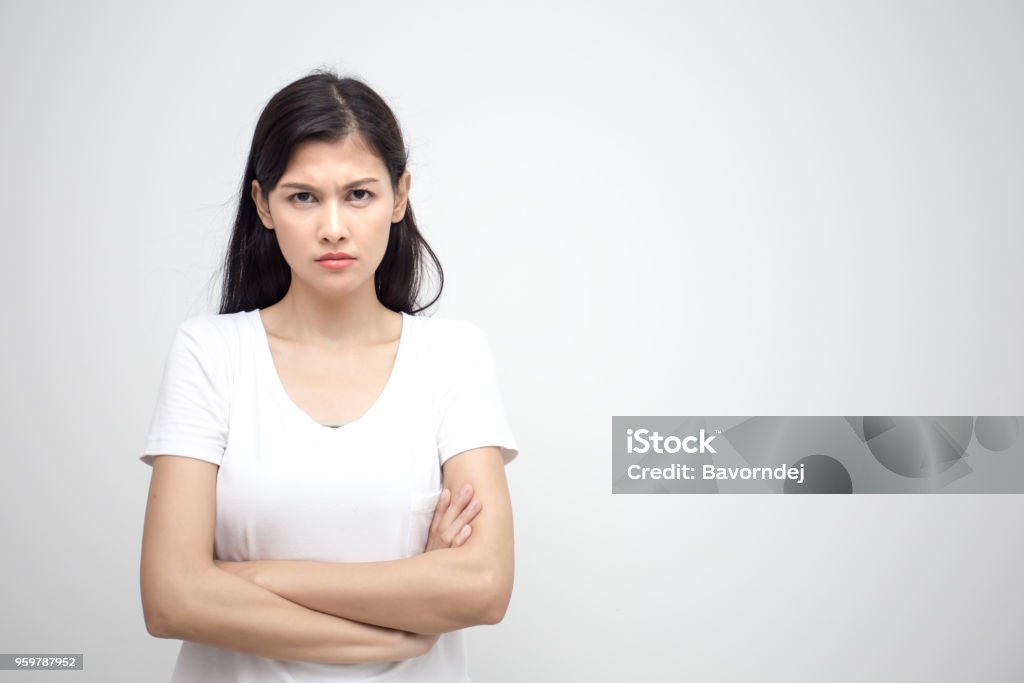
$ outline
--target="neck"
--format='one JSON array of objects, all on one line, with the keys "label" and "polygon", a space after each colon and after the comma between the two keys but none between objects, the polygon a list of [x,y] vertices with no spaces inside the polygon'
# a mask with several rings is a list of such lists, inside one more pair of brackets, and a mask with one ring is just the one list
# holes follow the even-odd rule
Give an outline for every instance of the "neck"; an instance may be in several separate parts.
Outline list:
[{"label": "neck", "polygon": [[376,342],[394,337],[394,321],[399,314],[389,310],[377,299],[372,279],[366,282],[360,289],[335,296],[325,296],[304,287],[298,279],[293,276],[291,285],[283,298],[272,307],[277,336],[324,346],[347,346]]}]

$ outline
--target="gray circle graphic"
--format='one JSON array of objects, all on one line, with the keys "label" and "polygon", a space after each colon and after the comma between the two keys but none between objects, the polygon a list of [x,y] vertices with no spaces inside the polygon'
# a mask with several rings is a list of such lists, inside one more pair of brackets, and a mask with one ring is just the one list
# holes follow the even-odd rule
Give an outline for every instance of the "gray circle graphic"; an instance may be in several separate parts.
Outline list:
[{"label": "gray circle graphic", "polygon": [[1020,425],[1017,417],[990,417],[978,417],[975,422],[974,433],[979,444],[990,451],[1001,451],[1009,449],[1016,441],[1019,435]]},{"label": "gray circle graphic", "polygon": [[868,447],[878,462],[891,471],[906,477],[925,478],[933,476],[950,468],[963,457],[973,434],[973,417],[863,417],[863,430]]},{"label": "gray circle graphic", "polygon": [[792,493],[799,494],[807,493],[816,494],[852,494],[852,481],[849,473],[843,464],[834,458],[821,454],[814,454],[800,459],[794,463],[795,468],[804,465],[804,481],[800,483],[786,478],[783,491],[786,495]]}]

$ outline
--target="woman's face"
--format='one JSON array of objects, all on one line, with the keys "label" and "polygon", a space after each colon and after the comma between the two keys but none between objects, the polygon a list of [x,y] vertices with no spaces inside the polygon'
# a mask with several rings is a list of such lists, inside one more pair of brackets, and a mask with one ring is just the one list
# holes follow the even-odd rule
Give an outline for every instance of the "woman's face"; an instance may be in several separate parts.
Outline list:
[{"label": "woman's face", "polygon": [[[275,231],[280,248],[292,271],[292,283],[329,295],[349,294],[360,288],[368,288],[371,296],[375,297],[374,274],[382,260],[387,247],[391,223],[400,221],[404,216],[410,182],[408,170],[400,179],[397,192],[393,191],[386,166],[370,149],[358,134],[350,134],[338,142],[305,141],[296,145],[281,179],[268,196],[264,196],[258,182],[253,180],[252,195],[264,226]],[[352,260],[321,261],[326,253],[345,252]]]}]

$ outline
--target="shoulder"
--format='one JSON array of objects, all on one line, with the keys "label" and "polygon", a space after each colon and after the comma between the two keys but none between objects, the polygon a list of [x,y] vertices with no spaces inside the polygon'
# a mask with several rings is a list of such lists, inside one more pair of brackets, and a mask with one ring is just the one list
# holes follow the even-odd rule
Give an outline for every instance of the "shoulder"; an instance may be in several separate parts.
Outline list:
[{"label": "shoulder", "polygon": [[413,316],[416,320],[415,324],[420,328],[424,346],[436,357],[450,358],[458,360],[477,356],[488,348],[487,335],[483,328],[472,322],[464,320],[429,316]]},{"label": "shoulder", "polygon": [[250,311],[226,314],[202,314],[190,317],[179,323],[175,335],[176,343],[187,346],[199,354],[211,360],[228,358],[233,356],[249,324],[248,318]]},{"label": "shoulder", "polygon": [[178,325],[178,331],[193,335],[207,337],[218,337],[225,338],[239,334],[239,329],[248,322],[246,318],[254,313],[250,312],[239,312],[227,314],[201,314],[187,318]]}]

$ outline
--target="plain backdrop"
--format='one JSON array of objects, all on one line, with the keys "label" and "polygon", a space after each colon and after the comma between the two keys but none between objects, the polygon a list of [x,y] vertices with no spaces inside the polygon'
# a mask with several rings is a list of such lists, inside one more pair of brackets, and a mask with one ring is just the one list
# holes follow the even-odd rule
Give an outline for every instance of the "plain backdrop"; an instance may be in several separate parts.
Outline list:
[{"label": "plain backdrop", "polygon": [[140,542],[150,469],[139,460],[173,330],[186,317],[217,310],[219,266],[256,117],[274,91],[321,65],[365,79],[399,116],[411,154],[412,206],[447,275],[438,316],[471,320],[487,330],[520,455],[508,468],[516,521],[517,588],[503,623],[469,631],[470,671],[475,683],[535,681],[1016,681],[1024,677],[1020,646],[1024,633],[1024,498],[1018,495],[632,496],[611,494],[611,415],[1023,415],[1024,403],[1022,232],[1024,169],[1024,6],[1018,2],[634,2],[403,3],[389,2],[4,2],[0,11],[0,110],[3,327],[0,652],[84,654],[84,672],[0,672],[0,680],[162,681],[169,678],[180,643],[148,636],[138,595]]}]

